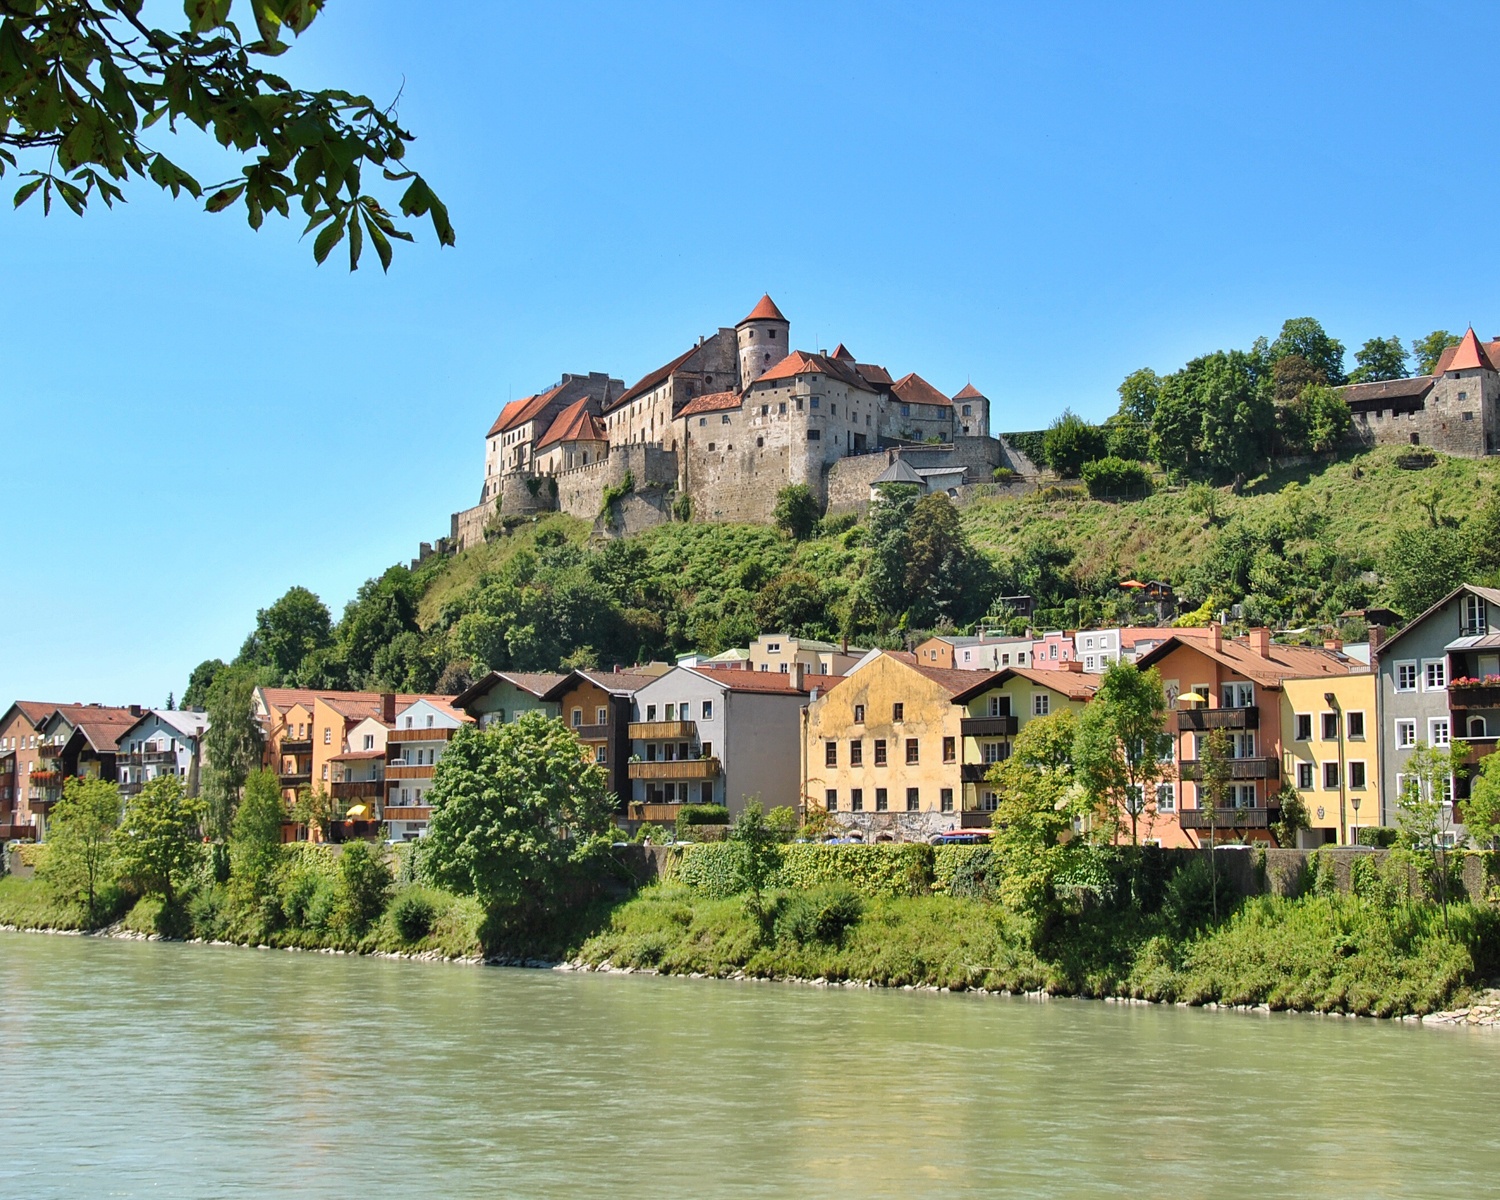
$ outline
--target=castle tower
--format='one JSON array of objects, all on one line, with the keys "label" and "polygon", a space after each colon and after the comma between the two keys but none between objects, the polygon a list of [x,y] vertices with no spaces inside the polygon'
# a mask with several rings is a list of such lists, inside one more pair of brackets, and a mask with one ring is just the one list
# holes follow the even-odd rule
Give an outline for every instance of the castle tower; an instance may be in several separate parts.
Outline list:
[{"label": "castle tower", "polygon": [[789,323],[768,295],[763,296],[753,310],[735,327],[738,346],[740,389],[746,389],[767,370],[788,355]]},{"label": "castle tower", "polygon": [[990,401],[969,382],[953,398],[955,433],[959,436],[972,436],[985,437],[990,436]]}]

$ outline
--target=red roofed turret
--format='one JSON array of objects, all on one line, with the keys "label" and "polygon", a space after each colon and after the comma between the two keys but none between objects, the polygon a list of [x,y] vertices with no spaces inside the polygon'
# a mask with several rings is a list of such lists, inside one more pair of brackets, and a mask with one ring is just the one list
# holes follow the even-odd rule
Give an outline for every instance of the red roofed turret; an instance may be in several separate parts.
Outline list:
[{"label": "red roofed turret", "polygon": [[736,327],[736,333],[741,390],[746,389],[767,370],[781,361],[788,354],[789,338],[789,323],[767,293],[749,314]]},{"label": "red roofed turret", "polygon": [[1445,367],[1445,371],[1452,371],[1481,369],[1495,371],[1496,367],[1491,361],[1471,325]]},{"label": "red roofed turret", "polygon": [[763,321],[768,320],[786,323],[786,319],[769,295],[764,293],[760,300],[752,310],[736,327],[740,326],[753,321]]}]

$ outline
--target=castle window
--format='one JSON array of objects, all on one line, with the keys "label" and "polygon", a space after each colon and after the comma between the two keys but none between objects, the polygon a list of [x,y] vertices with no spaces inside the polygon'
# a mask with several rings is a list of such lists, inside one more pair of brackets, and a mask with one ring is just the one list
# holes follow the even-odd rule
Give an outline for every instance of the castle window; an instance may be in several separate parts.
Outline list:
[{"label": "castle window", "polygon": [[755,336],[755,331],[752,327],[752,329],[748,331],[748,335],[751,340],[753,340]]},{"label": "castle window", "polygon": [[709,441],[707,449],[711,452],[715,450],[715,443]]},{"label": "castle window", "polygon": [[779,415],[785,415],[787,411],[786,401],[782,401],[779,405]]},{"label": "castle window", "polygon": [[764,437],[757,437],[756,444],[758,448],[763,447],[764,443]]},{"label": "castle window", "polygon": [[699,422],[700,428],[706,427],[707,423],[707,417],[701,417]]},{"label": "castle window", "polygon": [[768,338],[775,341],[776,335],[776,330],[772,329],[767,331],[768,333]]},{"label": "castle window", "polygon": [[761,415],[766,417],[769,413],[770,404],[763,404],[761,407]]},{"label": "castle window", "polygon": [[809,441],[817,440],[821,440],[821,430],[817,428],[809,428],[807,431],[807,437]]},{"label": "castle window", "polygon": [[812,409],[818,409],[820,406],[820,398],[815,396],[809,399],[809,407]]},{"label": "castle window", "polygon": [[967,404],[962,407],[962,416],[972,416],[972,406]]},{"label": "castle window", "polygon": [[730,424],[730,417],[727,413],[721,417],[721,424]]}]

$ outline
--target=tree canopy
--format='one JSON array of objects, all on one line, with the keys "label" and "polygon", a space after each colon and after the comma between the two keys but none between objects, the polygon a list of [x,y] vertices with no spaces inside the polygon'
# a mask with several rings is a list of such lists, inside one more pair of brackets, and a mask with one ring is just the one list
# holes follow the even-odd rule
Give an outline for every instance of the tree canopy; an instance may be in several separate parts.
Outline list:
[{"label": "tree canopy", "polygon": [[270,668],[275,674],[277,683],[292,679],[303,660],[312,652],[330,647],[333,643],[329,611],[318,597],[305,587],[294,586],[270,606],[257,612],[255,627],[241,648],[237,662]]},{"label": "tree canopy", "polygon": [[[383,105],[340,89],[301,90],[268,68],[322,12],[320,0],[184,0],[186,29],[170,31],[148,24],[143,0],[0,0],[0,176],[9,171],[24,180],[13,198],[17,207],[36,198],[49,214],[55,198],[80,216],[95,198],[109,206],[126,200],[126,186],[146,181],[176,197],[186,192],[214,213],[242,206],[250,227],[258,230],[268,213],[290,218],[293,204],[307,217],[306,232],[319,230],[312,247],[318,263],[347,238],[350,269],[357,269],[367,236],[385,270],[391,265],[393,240],[413,241],[371,187],[372,177],[403,188],[396,203],[403,217],[429,217],[440,244],[453,245],[455,235],[444,204],[404,159],[414,136],[398,122],[395,100]],[[222,182],[203,184],[160,150],[154,138],[179,129],[180,122],[200,129],[244,164]],[[235,15],[247,18],[247,37]]]},{"label": "tree canopy", "polygon": [[1461,336],[1442,329],[1435,330],[1424,337],[1413,340],[1411,344],[1412,356],[1417,360],[1417,373],[1426,375],[1433,373],[1444,350],[1459,343]]},{"label": "tree canopy", "polygon": [[1351,383],[1374,382],[1404,378],[1409,374],[1407,351],[1398,335],[1387,338],[1372,337],[1355,353],[1356,367],[1348,376]]}]

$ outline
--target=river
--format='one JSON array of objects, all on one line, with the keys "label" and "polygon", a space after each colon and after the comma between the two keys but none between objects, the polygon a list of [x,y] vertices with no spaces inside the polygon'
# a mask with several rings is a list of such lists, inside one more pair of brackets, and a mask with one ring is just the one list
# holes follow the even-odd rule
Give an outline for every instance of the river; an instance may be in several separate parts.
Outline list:
[{"label": "river", "polygon": [[0,1197],[225,1197],[766,1196],[1246,1197],[1486,1195],[1500,1174],[1500,1033],[1282,1015],[474,967],[86,938],[0,933],[0,1064],[5,1082],[0,1139]]}]

